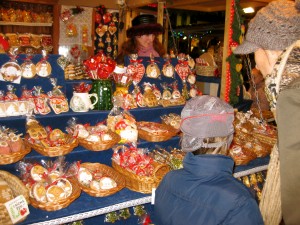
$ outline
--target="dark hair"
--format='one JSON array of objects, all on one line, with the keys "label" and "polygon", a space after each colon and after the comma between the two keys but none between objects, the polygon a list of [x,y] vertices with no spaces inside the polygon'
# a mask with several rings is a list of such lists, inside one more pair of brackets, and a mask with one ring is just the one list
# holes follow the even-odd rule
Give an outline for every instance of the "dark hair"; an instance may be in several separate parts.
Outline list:
[{"label": "dark hair", "polygon": [[134,37],[135,36],[141,36],[147,34],[156,34],[154,35],[162,34],[164,30],[161,24],[157,23],[156,20],[155,16],[150,14],[143,14],[135,17],[132,21],[132,25],[126,32],[127,37],[130,38]]},{"label": "dark hair", "polygon": [[[123,43],[121,47],[120,52],[116,59],[117,64],[122,65],[120,64],[124,64],[124,56],[132,54],[137,53],[138,49],[138,45],[134,36]],[[160,43],[156,35],[153,42],[153,46],[154,50],[156,50],[160,56],[161,58],[166,52],[164,46]]]}]

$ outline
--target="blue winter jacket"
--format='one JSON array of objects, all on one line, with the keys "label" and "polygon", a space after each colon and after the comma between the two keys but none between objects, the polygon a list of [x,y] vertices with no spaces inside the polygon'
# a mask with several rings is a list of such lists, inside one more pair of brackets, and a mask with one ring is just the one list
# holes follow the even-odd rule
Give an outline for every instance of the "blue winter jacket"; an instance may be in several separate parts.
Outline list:
[{"label": "blue winter jacket", "polygon": [[177,170],[169,172],[164,178],[157,189],[155,195],[154,216],[153,220],[155,225],[264,225],[258,205],[248,189],[242,183],[232,176],[234,162],[231,158],[223,155],[200,155],[196,156],[188,152],[183,161],[184,169]]}]

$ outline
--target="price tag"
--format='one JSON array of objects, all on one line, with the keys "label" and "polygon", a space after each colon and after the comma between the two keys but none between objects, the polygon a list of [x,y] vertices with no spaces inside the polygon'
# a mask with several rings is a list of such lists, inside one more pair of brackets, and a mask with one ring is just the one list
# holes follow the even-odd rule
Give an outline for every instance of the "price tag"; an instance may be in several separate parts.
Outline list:
[{"label": "price tag", "polygon": [[12,223],[14,224],[23,219],[28,215],[29,215],[29,210],[28,205],[24,196],[23,195],[19,195],[19,196],[5,203],[5,206],[10,216]]}]

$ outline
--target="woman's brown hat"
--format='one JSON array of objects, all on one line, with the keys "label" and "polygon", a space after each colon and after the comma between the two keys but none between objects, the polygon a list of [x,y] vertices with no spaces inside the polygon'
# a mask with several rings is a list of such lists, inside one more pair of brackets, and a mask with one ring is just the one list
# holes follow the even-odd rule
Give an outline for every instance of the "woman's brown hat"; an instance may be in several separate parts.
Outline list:
[{"label": "woman's brown hat", "polygon": [[161,24],[157,23],[155,16],[148,14],[143,14],[136,17],[132,20],[132,27],[128,29],[126,33],[128,38],[131,38],[135,36],[141,36],[147,34],[155,34],[155,35],[164,33],[163,32],[163,28]]}]

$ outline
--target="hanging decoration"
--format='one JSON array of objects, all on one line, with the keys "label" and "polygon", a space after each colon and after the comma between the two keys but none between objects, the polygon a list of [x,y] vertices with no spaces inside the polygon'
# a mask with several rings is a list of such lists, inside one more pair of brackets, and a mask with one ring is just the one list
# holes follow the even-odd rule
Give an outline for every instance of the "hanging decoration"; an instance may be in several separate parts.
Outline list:
[{"label": "hanging decoration", "polygon": [[233,105],[238,103],[240,92],[240,88],[243,83],[241,72],[242,66],[241,58],[237,55],[233,54],[234,48],[243,41],[244,34],[245,32],[245,28],[243,24],[243,17],[242,19],[243,12],[239,4],[240,0],[231,0],[230,18],[229,31],[229,41],[228,56],[226,60],[227,61],[226,68],[226,74],[225,101]]},{"label": "hanging decoration", "polygon": [[73,20],[73,19],[76,15],[81,14],[84,10],[84,9],[78,6],[76,8],[72,8],[64,10],[60,15],[60,19],[66,24],[66,36],[69,37],[76,37],[78,34],[77,27]]},{"label": "hanging decoration", "polygon": [[95,45],[94,54],[96,54],[100,52],[104,52],[106,55],[111,57],[114,59],[117,57],[118,53],[118,38],[117,40],[118,34],[118,13],[112,13],[108,12],[105,6],[101,5],[96,9],[95,18],[94,16],[95,22],[95,38],[94,43]]},{"label": "hanging decoration", "polygon": [[72,8],[64,10],[61,14],[60,17],[61,20],[66,23],[67,22],[72,18],[77,15],[82,13],[84,10],[84,9],[78,6],[76,8]]}]

